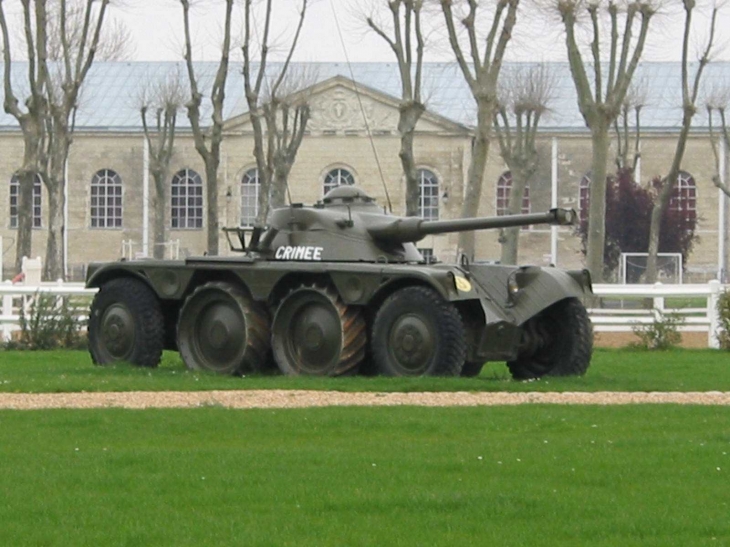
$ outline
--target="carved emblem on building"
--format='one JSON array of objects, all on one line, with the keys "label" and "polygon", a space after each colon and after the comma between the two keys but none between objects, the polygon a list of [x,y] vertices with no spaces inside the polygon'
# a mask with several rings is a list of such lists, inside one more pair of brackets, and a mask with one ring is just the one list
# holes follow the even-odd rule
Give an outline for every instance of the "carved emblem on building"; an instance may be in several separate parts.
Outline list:
[{"label": "carved emblem on building", "polygon": [[340,86],[311,98],[311,117],[308,123],[308,129],[315,131],[366,131],[365,118],[371,131],[391,131],[397,129],[397,111],[393,108],[376,101],[367,95],[361,94],[360,101],[354,91]]}]

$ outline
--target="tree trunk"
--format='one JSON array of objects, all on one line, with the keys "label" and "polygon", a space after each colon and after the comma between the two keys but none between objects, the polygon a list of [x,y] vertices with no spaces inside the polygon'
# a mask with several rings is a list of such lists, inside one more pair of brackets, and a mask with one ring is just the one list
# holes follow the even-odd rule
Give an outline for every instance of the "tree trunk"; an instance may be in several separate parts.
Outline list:
[{"label": "tree trunk", "polygon": [[219,162],[219,155],[211,153],[209,157],[209,161],[206,161],[206,187],[207,209],[207,255],[217,256],[219,253],[219,233],[220,231],[218,215],[218,182],[217,178]]},{"label": "tree trunk", "polygon": [[405,193],[406,203],[406,216],[417,216],[419,212],[420,192],[420,187],[417,173],[413,147],[414,143],[414,133],[417,122],[424,110],[422,106],[416,103],[412,103],[401,107],[398,128],[401,138],[401,147],[399,152],[399,156],[402,166],[405,179],[406,189]]},{"label": "tree trunk", "polygon": [[[488,157],[491,133],[492,111],[494,107],[490,104],[478,104],[478,128],[472,148],[472,159],[469,167],[465,192],[461,213],[462,218],[476,217],[478,214],[482,191],[484,173]],[[458,247],[460,252],[470,259],[475,259],[475,231],[465,231],[459,233]]]},{"label": "tree trunk", "polygon": [[65,181],[62,176],[61,178],[52,177],[56,180],[51,180],[47,185],[49,201],[48,206],[48,222],[46,255],[43,273],[43,278],[47,281],[53,281],[64,278],[64,271],[63,267],[64,257],[64,233],[65,229],[64,218],[64,207],[65,203],[64,188]]},{"label": "tree trunk", "polygon": [[649,244],[646,269],[643,282],[650,283],[656,282],[658,274],[658,267],[657,263],[661,233],[661,222],[670,201],[673,190],[678,178],[681,164],[685,150],[693,114],[693,110],[685,108],[682,126],[670,171],[664,180],[652,212],[650,225]]},{"label": "tree trunk", "polygon": [[604,277],[605,218],[605,210],[606,180],[608,153],[610,144],[609,131],[608,125],[598,124],[592,129],[592,164],[589,209],[586,264],[594,282],[599,283],[603,281]]},{"label": "tree trunk", "polygon": [[[16,252],[15,269],[16,273],[20,272],[22,268],[22,259],[25,255],[31,259],[32,247],[33,207],[33,189],[36,173],[28,169],[24,166],[22,170],[18,172],[19,190],[17,200],[17,229]],[[29,163],[24,162],[26,166]]]},{"label": "tree trunk", "polygon": [[286,206],[286,191],[287,179],[291,166],[285,164],[283,165],[278,162],[274,166],[274,170],[270,188],[269,210],[276,208]]},{"label": "tree trunk", "polygon": [[152,201],[152,208],[154,213],[153,232],[153,257],[156,259],[164,259],[166,249],[164,244],[166,241],[166,221],[167,199],[165,188],[165,183],[166,177],[164,173],[152,173],[153,176],[155,189]]},{"label": "tree trunk", "polygon": [[[511,168],[512,180],[512,186],[510,192],[508,211],[509,216],[521,213],[524,192],[527,182],[528,177],[526,172],[520,169]],[[518,249],[519,235],[521,227],[504,228],[500,241],[502,245],[500,263],[514,265],[518,263]]]}]

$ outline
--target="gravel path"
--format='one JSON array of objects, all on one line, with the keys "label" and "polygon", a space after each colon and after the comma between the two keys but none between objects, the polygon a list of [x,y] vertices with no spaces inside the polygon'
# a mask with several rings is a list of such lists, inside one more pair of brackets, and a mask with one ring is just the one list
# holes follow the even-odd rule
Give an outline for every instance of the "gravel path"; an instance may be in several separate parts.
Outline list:
[{"label": "gravel path", "polygon": [[251,390],[243,391],[156,392],[51,393],[37,394],[0,394],[0,409],[26,410],[52,408],[126,408],[133,409],[156,408],[192,408],[204,406],[216,406],[245,409],[252,408],[294,408],[336,406],[431,406],[435,407],[456,406],[481,406],[535,404],[580,404],[603,405],[642,404],[661,404],[730,405],[730,392],[635,392],[491,393],[451,392],[393,393],[355,393],[294,390]]}]

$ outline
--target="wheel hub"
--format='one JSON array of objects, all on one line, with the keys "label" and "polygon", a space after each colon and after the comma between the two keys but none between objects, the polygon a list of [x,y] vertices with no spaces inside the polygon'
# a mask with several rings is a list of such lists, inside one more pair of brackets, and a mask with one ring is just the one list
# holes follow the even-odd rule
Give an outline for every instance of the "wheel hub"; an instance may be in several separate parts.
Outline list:
[{"label": "wheel hub", "polygon": [[407,315],[397,320],[392,327],[390,341],[393,353],[398,363],[409,371],[415,372],[427,364],[429,358],[432,354],[434,345],[433,336],[429,326],[424,318],[414,315]]},{"label": "wheel hub", "polygon": [[221,349],[228,343],[230,336],[230,332],[228,326],[220,320],[216,320],[210,327],[208,334],[208,338],[212,347],[216,349]]},{"label": "wheel hub", "polygon": [[101,321],[101,334],[102,342],[104,346],[114,359],[118,360],[122,360],[128,356],[133,348],[134,342],[134,321],[130,311],[123,304],[114,304],[105,311]]},{"label": "wheel hub", "polygon": [[321,348],[324,342],[324,333],[319,325],[309,325],[306,331],[304,338],[305,344],[308,350],[315,351]]}]

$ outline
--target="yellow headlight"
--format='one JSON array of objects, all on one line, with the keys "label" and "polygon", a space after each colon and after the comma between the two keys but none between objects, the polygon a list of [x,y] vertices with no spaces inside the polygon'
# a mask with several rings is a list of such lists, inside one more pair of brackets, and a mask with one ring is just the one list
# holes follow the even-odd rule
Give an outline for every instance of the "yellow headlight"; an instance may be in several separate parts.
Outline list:
[{"label": "yellow headlight", "polygon": [[472,290],[472,286],[470,282],[466,278],[458,276],[454,276],[455,285],[457,290],[461,292],[469,292]]}]

